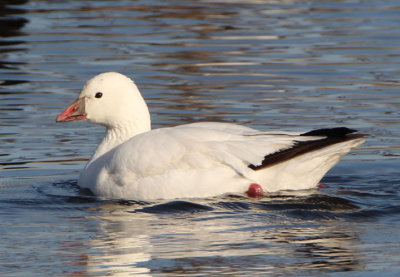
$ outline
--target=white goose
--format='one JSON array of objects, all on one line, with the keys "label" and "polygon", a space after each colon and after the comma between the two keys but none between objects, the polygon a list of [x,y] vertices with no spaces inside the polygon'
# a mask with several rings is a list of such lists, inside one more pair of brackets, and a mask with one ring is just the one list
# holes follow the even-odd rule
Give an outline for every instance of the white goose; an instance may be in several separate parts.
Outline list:
[{"label": "white goose", "polygon": [[339,159],[353,148],[362,144],[364,135],[352,134],[354,130],[344,128],[322,129],[304,133],[280,132],[264,132],[238,125],[225,123],[196,123],[152,130],[150,124],[150,115],[146,104],[134,82],[129,78],[119,73],[110,72],[100,74],[89,80],[83,88],[78,99],[56,118],[58,123],[76,120],[85,120],[106,126],[106,134],[81,174],[78,185],[83,188],[88,188],[96,195],[108,198],[134,200],[146,200],[217,196],[226,193],[246,193],[251,195],[282,190],[297,190],[314,188],[329,169],[337,163]]}]

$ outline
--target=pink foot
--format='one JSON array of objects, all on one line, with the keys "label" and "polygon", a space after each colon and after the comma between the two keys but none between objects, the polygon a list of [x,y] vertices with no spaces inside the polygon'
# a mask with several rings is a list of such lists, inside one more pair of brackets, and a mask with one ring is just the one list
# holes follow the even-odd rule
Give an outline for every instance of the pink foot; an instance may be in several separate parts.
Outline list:
[{"label": "pink foot", "polygon": [[317,187],[320,188],[326,188],[328,187],[322,184],[323,183],[318,183]]},{"label": "pink foot", "polygon": [[258,197],[263,196],[264,192],[262,187],[258,184],[254,183],[251,183],[247,191],[246,192],[249,197],[253,197],[254,198]]}]

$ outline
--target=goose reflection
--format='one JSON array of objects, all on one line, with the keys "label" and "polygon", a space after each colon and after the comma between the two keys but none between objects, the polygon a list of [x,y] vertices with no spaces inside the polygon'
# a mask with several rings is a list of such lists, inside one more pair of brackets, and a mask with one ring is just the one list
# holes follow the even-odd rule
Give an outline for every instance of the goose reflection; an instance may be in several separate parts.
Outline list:
[{"label": "goose reflection", "polygon": [[98,228],[96,237],[89,242],[89,247],[86,264],[86,272],[91,277],[93,273],[97,276],[125,276],[133,274],[139,274],[142,276],[150,276],[150,269],[139,264],[151,261],[152,246],[149,242],[150,238],[149,226],[155,218],[147,215],[132,214],[123,206],[116,204],[108,204],[100,208],[103,210],[103,215],[98,218]]},{"label": "goose reflection", "polygon": [[[235,274],[257,273],[262,274],[272,274],[278,270],[289,274],[302,273],[309,274],[317,270],[320,273],[358,270],[364,266],[360,262],[361,254],[354,246],[358,240],[356,233],[352,226],[344,226],[339,220],[316,216],[312,219],[307,220],[289,213],[294,209],[288,204],[286,209],[277,209],[271,205],[271,199],[256,202],[232,199],[215,202],[208,200],[189,202],[184,201],[155,204],[127,206],[115,204],[102,206],[103,215],[97,218],[98,224],[97,236],[89,242],[86,273],[117,276],[125,276],[131,274],[140,274],[147,277],[156,274],[174,275],[183,273],[188,274],[203,274],[207,275],[216,273]],[[309,213],[316,212],[310,209]]]}]

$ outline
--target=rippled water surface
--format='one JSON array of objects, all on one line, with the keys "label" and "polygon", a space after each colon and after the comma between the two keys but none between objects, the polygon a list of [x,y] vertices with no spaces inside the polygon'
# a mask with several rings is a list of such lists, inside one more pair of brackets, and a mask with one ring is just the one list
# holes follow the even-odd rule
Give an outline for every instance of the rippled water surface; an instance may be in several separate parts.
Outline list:
[{"label": "rippled water surface", "polygon": [[[295,0],[223,1],[81,1],[8,0],[0,2],[0,276],[126,276],[136,274],[146,276],[291,276],[396,276],[400,270],[400,209],[399,144],[400,4],[397,0],[379,1],[346,0],[342,1],[300,1]],[[103,71],[119,71],[134,78],[150,107],[154,128],[184,123],[209,120],[240,123],[264,130],[306,130],[330,126],[347,126],[370,134],[366,143],[346,157],[322,180],[325,187],[314,191],[268,195],[260,199],[229,195],[208,199],[150,202],[111,201],[84,194],[76,185],[79,172],[103,135],[103,128],[85,123],[55,124],[55,116],[73,100],[86,80]]]}]

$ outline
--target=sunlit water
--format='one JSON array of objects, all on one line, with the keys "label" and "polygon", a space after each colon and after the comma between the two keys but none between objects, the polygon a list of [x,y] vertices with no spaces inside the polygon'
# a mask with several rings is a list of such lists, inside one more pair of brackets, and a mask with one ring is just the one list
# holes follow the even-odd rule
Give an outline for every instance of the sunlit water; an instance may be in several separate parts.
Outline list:
[{"label": "sunlit water", "polygon": [[[395,276],[400,270],[400,215],[399,138],[400,6],[397,0],[387,1],[233,1],[0,1],[0,146],[0,276],[126,276],[136,274],[144,276],[244,276],[314,276]],[[264,130],[307,130],[329,126],[347,126],[370,134],[366,144],[349,155],[322,180],[326,188],[313,191],[269,195],[259,199],[230,195],[209,199],[150,202],[110,201],[83,194],[76,185],[77,176],[102,136],[103,130],[87,123],[55,124],[55,116],[75,98],[85,80],[104,71],[119,71],[134,78],[150,107],[154,128],[184,123],[209,120],[241,123]]]}]

